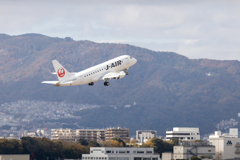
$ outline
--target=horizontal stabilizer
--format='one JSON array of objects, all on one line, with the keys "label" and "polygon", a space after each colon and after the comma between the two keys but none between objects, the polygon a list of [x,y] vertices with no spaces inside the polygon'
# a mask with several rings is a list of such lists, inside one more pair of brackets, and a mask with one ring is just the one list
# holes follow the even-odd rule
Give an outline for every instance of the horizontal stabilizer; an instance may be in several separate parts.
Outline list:
[{"label": "horizontal stabilizer", "polygon": [[60,81],[44,81],[40,83],[52,84],[55,84],[59,82]]}]

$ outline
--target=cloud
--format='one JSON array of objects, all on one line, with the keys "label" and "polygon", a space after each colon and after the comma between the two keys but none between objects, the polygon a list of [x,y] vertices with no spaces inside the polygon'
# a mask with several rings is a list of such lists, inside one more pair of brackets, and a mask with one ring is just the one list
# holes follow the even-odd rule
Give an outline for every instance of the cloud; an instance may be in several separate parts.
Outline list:
[{"label": "cloud", "polygon": [[76,40],[87,40],[99,42],[127,43],[157,51],[173,51],[191,58],[231,59],[236,59],[240,60],[239,48],[240,26],[240,2],[235,0],[227,1],[176,1],[159,1],[155,0],[149,1],[114,1],[110,0],[96,1],[98,0],[84,1],[71,0],[69,1],[32,1],[2,1],[0,7],[0,32],[12,35],[17,35],[27,33],[38,33],[55,37],[71,37]]}]

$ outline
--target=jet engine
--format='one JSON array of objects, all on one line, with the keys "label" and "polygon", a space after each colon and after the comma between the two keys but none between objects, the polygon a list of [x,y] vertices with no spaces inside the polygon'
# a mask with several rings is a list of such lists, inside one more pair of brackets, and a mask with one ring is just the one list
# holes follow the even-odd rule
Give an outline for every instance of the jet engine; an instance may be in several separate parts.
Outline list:
[{"label": "jet engine", "polygon": [[119,76],[118,79],[123,79],[121,78],[125,77],[125,75],[126,75],[124,71],[120,71],[122,72],[119,72]]}]

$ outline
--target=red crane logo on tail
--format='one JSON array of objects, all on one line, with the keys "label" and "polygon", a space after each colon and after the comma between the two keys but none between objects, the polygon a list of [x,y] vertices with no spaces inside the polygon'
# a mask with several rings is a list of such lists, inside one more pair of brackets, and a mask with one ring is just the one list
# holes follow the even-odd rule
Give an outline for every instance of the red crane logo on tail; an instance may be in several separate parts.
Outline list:
[{"label": "red crane logo on tail", "polygon": [[63,69],[62,67],[58,69],[58,75],[60,78],[64,77],[65,73],[64,67]]}]

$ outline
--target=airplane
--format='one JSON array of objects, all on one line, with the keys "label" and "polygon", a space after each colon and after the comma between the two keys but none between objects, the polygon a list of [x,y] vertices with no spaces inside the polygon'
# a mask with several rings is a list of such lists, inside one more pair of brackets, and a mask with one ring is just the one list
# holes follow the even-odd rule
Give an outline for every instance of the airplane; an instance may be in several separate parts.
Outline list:
[{"label": "airplane", "polygon": [[120,56],[92,67],[76,73],[74,72],[68,72],[57,60],[53,60],[52,63],[56,72],[52,73],[53,74],[57,74],[58,80],[59,81],[44,81],[41,83],[54,84],[54,86],[73,86],[87,84],[92,87],[96,81],[103,80],[104,82],[104,86],[109,86],[109,84],[108,80],[115,79],[122,79],[126,75],[130,74],[128,72],[129,67],[133,66],[137,61],[136,59],[128,55],[123,55],[121,56]]}]

